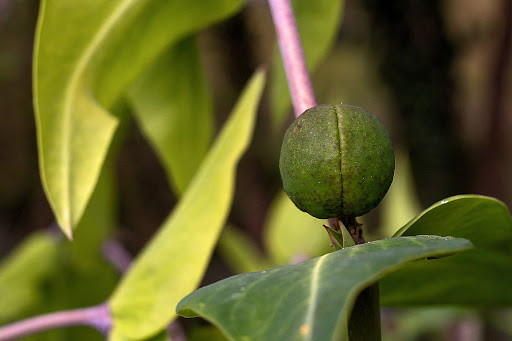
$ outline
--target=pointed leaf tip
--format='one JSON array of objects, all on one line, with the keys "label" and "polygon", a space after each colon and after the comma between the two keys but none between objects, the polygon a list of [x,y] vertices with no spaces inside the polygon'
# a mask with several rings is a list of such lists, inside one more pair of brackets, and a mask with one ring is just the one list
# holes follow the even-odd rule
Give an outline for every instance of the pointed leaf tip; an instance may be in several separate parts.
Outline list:
[{"label": "pointed leaf tip", "polygon": [[69,241],[73,241],[73,233],[72,229],[68,226],[60,226],[60,228],[65,235]]},{"label": "pointed leaf tip", "polygon": [[323,226],[328,234],[331,244],[330,246],[334,248],[336,250],[342,249],[342,243],[339,242],[332,232],[336,232],[331,228],[325,225],[323,225]]},{"label": "pointed leaf tip", "polygon": [[[233,14],[243,6],[243,0],[229,0],[218,2],[203,2],[198,6],[185,2],[120,0],[106,2],[63,0],[41,2],[35,38],[33,69],[33,80],[34,104],[41,180],[52,209],[60,224],[70,227],[62,230],[70,239],[71,231],[79,222],[92,194],[120,119],[115,112],[118,101],[124,97],[127,89],[167,48],[180,39]],[[79,27],[80,29],[62,30],[62,27]],[[152,17],[151,25],[147,25],[148,15]],[[168,27],[168,22],[173,22],[172,29]],[[121,58],[128,53],[131,58]],[[185,14],[188,20],[180,20]],[[82,14],[91,13],[90,17]],[[53,48],[58,43],[59,49]]]}]

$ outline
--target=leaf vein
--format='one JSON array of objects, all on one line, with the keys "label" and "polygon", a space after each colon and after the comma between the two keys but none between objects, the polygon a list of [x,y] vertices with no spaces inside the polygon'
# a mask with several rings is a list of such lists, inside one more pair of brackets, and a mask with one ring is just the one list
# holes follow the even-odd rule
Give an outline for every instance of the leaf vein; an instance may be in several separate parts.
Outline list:
[{"label": "leaf vein", "polygon": [[314,314],[315,314],[318,297],[318,292],[319,276],[320,270],[327,256],[328,255],[323,255],[325,256],[320,257],[314,267],[312,273],[311,278],[310,293],[308,301],[309,302],[308,306],[308,310],[306,316],[304,324],[310,332],[306,336],[307,339],[311,340],[314,329],[313,327],[314,321]]}]

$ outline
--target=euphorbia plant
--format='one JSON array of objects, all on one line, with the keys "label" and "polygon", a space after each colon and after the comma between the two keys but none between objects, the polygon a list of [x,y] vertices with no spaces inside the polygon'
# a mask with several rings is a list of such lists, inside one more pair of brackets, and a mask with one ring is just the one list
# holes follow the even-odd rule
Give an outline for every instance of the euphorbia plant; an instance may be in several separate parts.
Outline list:
[{"label": "euphorbia plant", "polygon": [[[259,69],[248,82],[223,129],[209,149],[212,130],[211,97],[202,74],[193,34],[198,30],[237,11],[244,2],[236,0],[197,4],[187,1],[146,1],[80,2],[72,0],[44,1],[41,6],[34,59],[34,88],[41,172],[46,193],[62,230],[78,245],[83,231],[113,223],[91,219],[91,212],[104,212],[110,173],[109,161],[115,129],[126,119],[125,107],[130,107],[137,123],[158,156],[180,202],[103,302],[97,306],[45,315],[0,328],[0,339],[7,339],[45,329],[77,324],[93,326],[111,340],[167,340],[167,326],[180,314],[187,317],[201,316],[215,324],[228,339],[281,340],[285,339],[330,340],[348,336],[354,341],[380,338],[379,300],[386,305],[439,304],[463,304],[468,306],[511,305],[512,297],[501,287],[511,282],[495,275],[510,273],[509,243],[512,239],[512,221],[506,207],[495,199],[477,196],[459,196],[440,201],[397,231],[395,238],[365,243],[355,218],[379,204],[393,177],[394,157],[390,139],[382,124],[363,109],[345,104],[317,105],[290,4],[287,0],[270,1],[296,116],[301,115],[284,142],[281,166],[285,188],[298,207],[322,218],[330,218],[325,244],[333,243],[338,250],[298,264],[278,267],[274,259],[247,260],[253,272],[229,278],[193,292],[199,285],[228,214],[232,200],[236,166],[251,140],[256,110],[265,83],[265,71]],[[311,41],[322,45],[334,36],[341,1],[319,1],[301,3],[306,10],[313,5],[322,15],[317,21],[330,27],[326,37],[309,35]],[[39,246],[37,251],[22,260],[44,259],[50,264],[55,257],[54,245],[43,236],[29,241]],[[94,235],[79,251],[87,255],[98,250],[102,236]],[[285,98],[280,92],[279,71],[274,71],[273,94]],[[306,136],[293,136],[293,130],[308,119]],[[307,53],[313,65],[327,44]],[[254,248],[247,242],[238,254],[248,258]],[[9,274],[16,279],[21,266],[13,261]],[[234,251],[242,243],[230,244],[224,238],[223,247]],[[459,280],[475,274],[481,282]],[[292,230],[284,236],[288,242],[297,232]],[[228,228],[226,237],[239,238]],[[19,285],[22,294],[31,290]],[[312,21],[304,14],[303,24]],[[283,111],[281,101],[275,111]],[[320,221],[315,227],[323,231]],[[311,154],[301,152],[312,148]]]}]

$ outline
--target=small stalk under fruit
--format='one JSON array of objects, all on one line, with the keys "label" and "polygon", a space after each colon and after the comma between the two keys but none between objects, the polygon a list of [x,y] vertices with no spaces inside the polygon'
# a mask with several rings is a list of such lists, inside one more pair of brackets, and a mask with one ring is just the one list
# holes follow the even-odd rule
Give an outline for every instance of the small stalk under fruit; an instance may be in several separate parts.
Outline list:
[{"label": "small stalk under fruit", "polygon": [[350,234],[356,245],[362,244],[366,243],[365,242],[363,234],[363,224],[359,223],[355,217],[340,216],[337,219],[339,223],[344,225]]}]

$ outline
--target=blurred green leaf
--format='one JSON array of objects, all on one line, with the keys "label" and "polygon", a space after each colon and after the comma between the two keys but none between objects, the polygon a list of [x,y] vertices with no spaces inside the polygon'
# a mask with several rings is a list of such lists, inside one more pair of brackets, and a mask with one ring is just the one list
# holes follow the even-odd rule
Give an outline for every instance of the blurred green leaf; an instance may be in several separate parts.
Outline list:
[{"label": "blurred green leaf", "polygon": [[469,239],[476,247],[475,249],[452,257],[431,262],[419,262],[409,264],[398,271],[387,276],[380,281],[381,291],[381,304],[391,306],[405,306],[452,304],[482,307],[512,305],[512,294],[507,288],[512,287],[512,219],[505,204],[493,198],[475,195],[462,195],[449,198],[435,204],[415,218],[396,233],[396,236],[427,234],[459,237]]},{"label": "blurred green leaf", "polygon": [[225,262],[229,264],[232,269],[238,273],[242,273],[259,271],[271,268],[273,265],[262,253],[250,239],[240,231],[231,226],[226,226],[223,231],[218,244],[217,249]]},{"label": "blurred green leaf", "polygon": [[[318,0],[314,1],[306,0],[293,0],[292,3],[300,36],[309,70],[314,70],[327,53],[333,44],[342,20],[344,0]],[[272,71],[270,81],[271,104],[273,115],[274,127],[280,128],[284,122],[290,106],[290,96],[285,73],[281,56],[277,48],[273,61]]]},{"label": "blurred green leaf", "polygon": [[62,249],[67,263],[72,263],[76,271],[95,272],[99,264],[102,268],[107,264],[101,252],[102,245],[108,237],[111,237],[117,226],[117,191],[114,166],[114,159],[119,140],[115,137],[115,141],[116,146],[110,150],[101,172],[96,186],[84,213],[83,217],[77,226],[75,232],[76,239],[71,243],[63,242]]},{"label": "blurred green leaf", "polygon": [[421,308],[402,310],[394,310],[388,311],[388,315],[385,319],[390,322],[389,328],[383,327],[383,341],[400,341],[423,340],[446,340],[446,330],[462,320],[466,321],[477,318],[477,313],[465,309],[454,307],[429,307],[427,308]]},{"label": "blurred green leaf", "polygon": [[252,134],[257,109],[265,80],[264,73],[260,71],[255,74],[242,94],[230,118],[177,207],[135,262],[110,299],[115,329],[119,329],[120,334],[136,339],[147,337],[164,328],[175,316],[174,307],[181,298],[198,286],[202,277],[225,220],[231,204],[237,163],[249,144]]},{"label": "blurred green leaf", "polygon": [[168,334],[165,330],[161,332],[160,331],[157,335],[146,338],[140,339],[135,339],[126,337],[119,332],[120,331],[114,328],[110,333],[108,337],[108,341],[172,341]]},{"label": "blurred green leaf", "polygon": [[263,239],[270,257],[276,265],[282,265],[294,263],[298,260],[302,260],[311,258],[322,255],[333,250],[330,246],[330,240],[322,224],[326,224],[326,220],[317,219],[298,209],[282,190],[276,197],[271,205],[265,226]]},{"label": "blurred green leaf", "polygon": [[301,339],[308,340],[333,340],[346,333],[346,322],[357,295],[366,287],[375,282],[383,275],[410,261],[462,251],[471,247],[471,243],[464,239],[427,236],[418,236],[381,240],[347,248],[292,266],[285,266],[265,271],[238,275],[199,289],[186,297],[178,304],[177,310],[180,315],[187,317],[201,316],[216,325],[232,340],[242,340],[246,339],[263,340]]},{"label": "blurred green leaf", "polygon": [[430,262],[420,261],[408,265],[394,273],[389,274],[380,282],[381,294],[381,303],[386,306],[414,306],[437,305],[454,305],[484,308],[489,307],[503,307],[512,305],[512,258],[498,251],[475,249],[455,256]]},{"label": "blurred green leaf", "polygon": [[23,241],[0,265],[0,323],[5,322],[23,314],[29,309],[39,304],[44,301],[44,296],[40,289],[43,282],[56,271],[55,266],[57,259],[56,240],[48,232],[36,232]]},{"label": "blurred green leaf", "polygon": [[145,135],[149,140],[167,171],[168,180],[177,194],[182,195],[200,164],[208,149],[213,133],[213,112],[211,96],[204,77],[201,67],[195,39],[190,37],[169,48],[145,73],[135,84],[129,93],[129,98],[134,108],[137,119]]},{"label": "blurred green leaf", "polygon": [[130,85],[171,43],[236,11],[244,2],[240,0],[221,0],[213,2],[170,1],[144,0],[140,1],[122,0],[102,1],[46,0],[41,3],[35,42],[34,61],[34,97],[41,175],[44,188],[59,225],[68,237],[72,237],[72,231],[80,219],[92,193],[118,121],[116,117],[109,112]]}]

